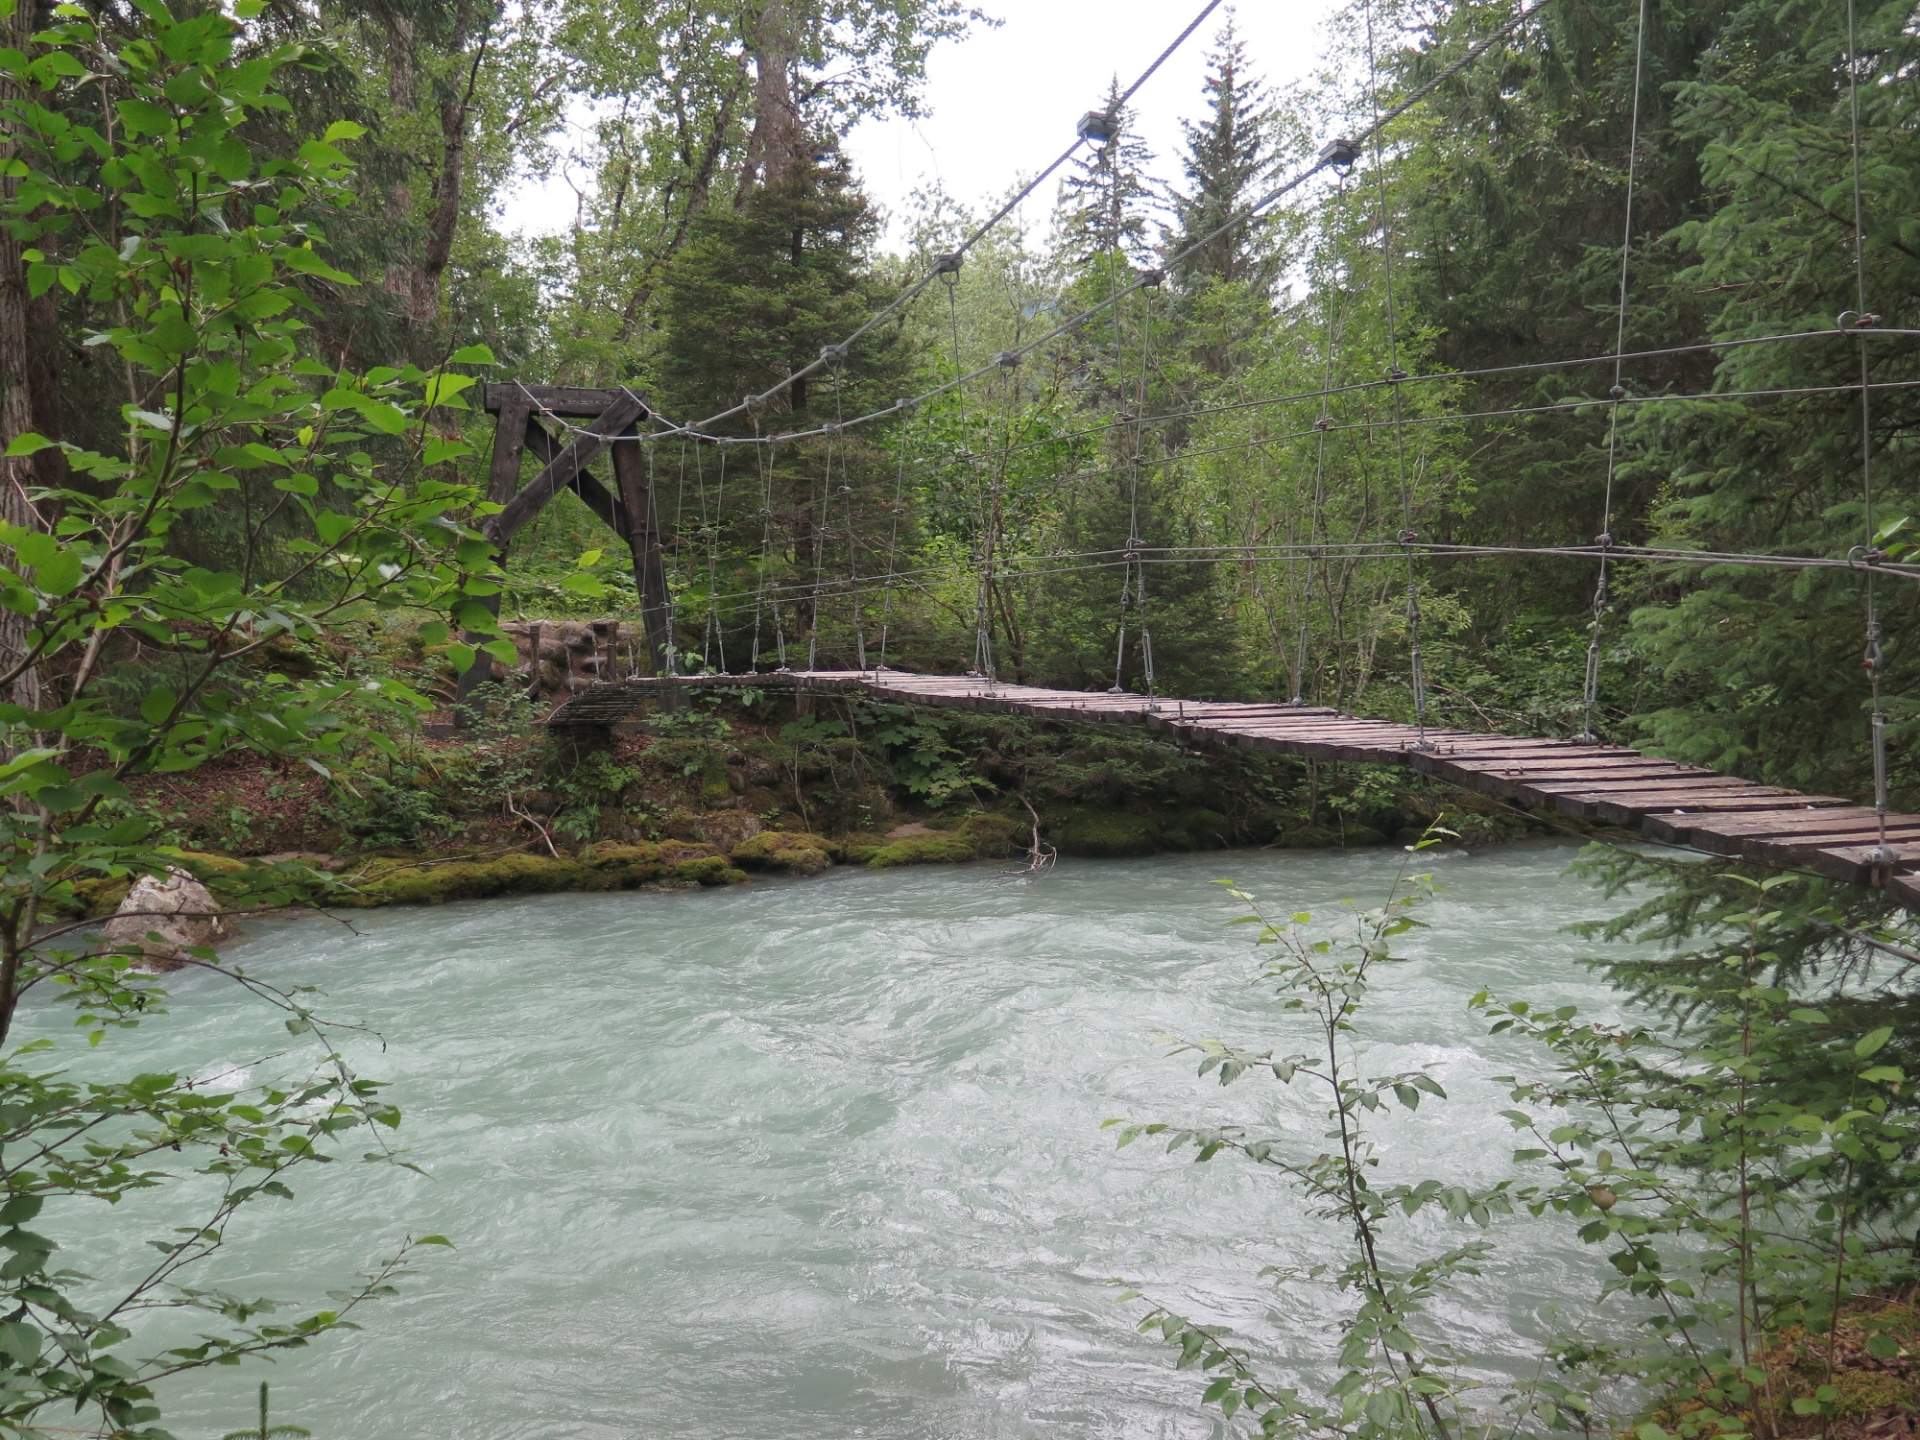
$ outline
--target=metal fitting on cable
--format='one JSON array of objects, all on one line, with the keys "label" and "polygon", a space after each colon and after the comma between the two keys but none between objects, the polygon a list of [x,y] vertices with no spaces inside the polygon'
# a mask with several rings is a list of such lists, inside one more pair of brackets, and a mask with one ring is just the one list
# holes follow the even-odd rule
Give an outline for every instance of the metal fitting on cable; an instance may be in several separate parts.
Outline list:
[{"label": "metal fitting on cable", "polygon": [[963,258],[959,252],[942,252],[935,256],[933,274],[950,277],[957,275],[962,268]]},{"label": "metal fitting on cable", "polygon": [[1397,384],[1408,379],[1408,373],[1404,370],[1395,365],[1386,372],[1386,380],[1391,384]]},{"label": "metal fitting on cable", "polygon": [[842,428],[840,422],[828,421],[822,424],[820,428],[823,434],[829,436],[833,436],[839,434]]},{"label": "metal fitting on cable", "polygon": [[1603,549],[1610,549],[1615,542],[1610,532],[1602,532],[1594,538],[1594,543]]},{"label": "metal fitting on cable", "polygon": [[1000,352],[996,355],[994,363],[1003,370],[1011,370],[1016,368],[1021,364],[1022,356],[1017,351],[1009,350]]},{"label": "metal fitting on cable", "polygon": [[1317,431],[1325,432],[1331,429],[1332,424],[1330,416],[1323,414],[1314,421],[1313,428]]},{"label": "metal fitting on cable", "polygon": [[1164,284],[1166,277],[1166,270],[1161,267],[1152,267],[1140,272],[1138,282],[1142,288],[1159,288]]},{"label": "metal fitting on cable", "polygon": [[1617,383],[1609,389],[1609,398],[1616,403],[1624,400],[1628,396],[1625,387]]},{"label": "metal fitting on cable", "polygon": [[1343,136],[1329,140],[1323,147],[1318,157],[1318,167],[1332,167],[1337,173],[1344,174],[1350,171],[1357,162],[1358,150],[1354,142]]},{"label": "metal fitting on cable", "polygon": [[1418,532],[1412,529],[1403,529],[1398,534],[1398,543],[1402,546],[1410,546],[1418,542],[1419,537]]},{"label": "metal fitting on cable", "polygon": [[1111,143],[1117,132],[1117,121],[1114,112],[1103,110],[1095,110],[1084,113],[1076,127],[1076,132],[1081,140],[1100,145]]},{"label": "metal fitting on cable", "polygon": [[1849,568],[1858,568],[1862,565],[1875,565],[1884,564],[1889,558],[1886,551],[1872,546],[1863,545],[1850,548],[1846,558]]},{"label": "metal fitting on cable", "polygon": [[1880,316],[1871,312],[1857,312],[1849,310],[1841,313],[1836,320],[1836,328],[1843,330],[1853,329],[1858,330],[1874,328],[1880,322]]},{"label": "metal fitting on cable", "polygon": [[915,398],[905,397],[897,399],[894,403],[893,409],[898,412],[911,412],[916,406],[918,402]]},{"label": "metal fitting on cable", "polygon": [[843,364],[847,357],[847,347],[843,344],[830,344],[821,347],[820,354],[821,361],[831,365]]},{"label": "metal fitting on cable", "polygon": [[1866,648],[1862,660],[1862,669],[1870,675],[1878,674],[1884,666],[1884,657],[1881,645],[1881,634],[1877,619],[1869,623]]}]

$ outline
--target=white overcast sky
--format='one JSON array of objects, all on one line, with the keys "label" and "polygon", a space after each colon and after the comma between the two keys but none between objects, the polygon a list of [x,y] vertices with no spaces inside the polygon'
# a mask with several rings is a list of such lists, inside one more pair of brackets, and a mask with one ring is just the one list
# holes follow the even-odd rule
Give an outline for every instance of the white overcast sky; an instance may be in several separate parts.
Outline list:
[{"label": "white overcast sky", "polygon": [[[1115,74],[1127,85],[1189,21],[1201,0],[984,0],[982,8],[1004,22],[938,47],[931,56],[922,118],[865,122],[844,141],[871,198],[896,217],[914,190],[937,180],[953,198],[978,210],[1051,161],[1072,138],[1078,117],[1098,104]],[[1237,0],[1235,16],[1255,69],[1277,90],[1311,72],[1320,56],[1323,22],[1335,0]],[[1158,175],[1177,178],[1181,118],[1199,114],[1207,52],[1225,14],[1224,5],[1149,82],[1134,102],[1139,130],[1155,154]],[[571,222],[575,197],[558,175],[528,182],[503,206],[502,219],[509,231],[556,232]],[[1037,228],[1052,207],[1051,183],[1025,207],[1020,219]]]}]

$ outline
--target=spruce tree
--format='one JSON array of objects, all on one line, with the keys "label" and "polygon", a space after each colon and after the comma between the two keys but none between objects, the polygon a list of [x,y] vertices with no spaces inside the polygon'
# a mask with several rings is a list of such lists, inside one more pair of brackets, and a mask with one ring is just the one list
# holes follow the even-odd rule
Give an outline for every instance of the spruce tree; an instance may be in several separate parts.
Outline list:
[{"label": "spruce tree", "polygon": [[[877,220],[843,156],[829,149],[820,160],[752,191],[738,210],[710,209],[698,219],[663,291],[664,339],[656,392],[667,413],[696,420],[764,391],[844,339],[889,297],[870,267]],[[732,656],[746,654],[758,623],[762,654],[772,655],[775,620],[764,606],[738,597],[792,584],[781,633],[803,648],[817,635],[818,658],[851,665],[857,658],[851,600],[836,588],[852,572],[880,563],[874,552],[884,531],[887,475],[871,428],[776,447],[735,451],[723,495],[717,453],[693,456],[684,472],[675,459],[664,503],[675,514],[695,516],[712,504],[704,534],[695,534],[691,518],[672,548],[683,560],[677,599],[683,641],[698,652],[707,615],[720,628]],[[762,431],[808,430],[884,406],[908,389],[899,327],[881,326],[832,363],[773,396],[756,418]],[[740,417],[725,427],[742,436],[754,432],[754,417]],[[709,582],[733,600],[713,602],[703,593]],[[827,586],[825,603],[814,598],[815,581]]]},{"label": "spruce tree", "polygon": [[1277,279],[1278,259],[1265,241],[1268,225],[1259,219],[1213,234],[1258,197],[1257,188],[1271,160],[1272,111],[1264,85],[1252,71],[1245,47],[1230,13],[1210,52],[1204,89],[1209,109],[1204,119],[1185,122],[1184,190],[1174,196],[1175,224],[1168,235],[1168,250],[1175,255],[1211,235],[1194,253],[1174,267],[1174,278],[1183,290],[1194,294],[1214,282],[1243,283],[1265,292]]},{"label": "spruce tree", "polygon": [[1099,255],[1119,252],[1140,267],[1152,263],[1151,222],[1165,207],[1163,188],[1148,173],[1155,157],[1134,129],[1134,113],[1123,104],[1116,76],[1101,107],[1113,130],[1113,138],[1105,144],[1096,144],[1075,159],[1073,171],[1061,183],[1056,212],[1059,253],[1074,265],[1086,265]]}]

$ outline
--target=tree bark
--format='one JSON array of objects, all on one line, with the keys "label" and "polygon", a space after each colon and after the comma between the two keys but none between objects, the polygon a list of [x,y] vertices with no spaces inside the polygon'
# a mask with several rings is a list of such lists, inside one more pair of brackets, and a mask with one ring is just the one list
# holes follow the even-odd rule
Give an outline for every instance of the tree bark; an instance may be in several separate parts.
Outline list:
[{"label": "tree bark", "polygon": [[748,41],[754,64],[754,123],[748,139],[736,204],[744,204],[756,175],[761,185],[772,189],[790,178],[801,164],[805,138],[792,84],[798,46],[792,0],[767,0],[751,25]]},{"label": "tree bark", "polygon": [[[20,233],[14,224],[0,223],[0,455],[20,435],[40,430],[40,422],[49,418],[50,396],[43,394],[36,405],[35,380],[46,376],[44,354],[35,343],[37,307],[29,299]],[[0,458],[0,519],[27,529],[45,529],[44,520],[30,498],[29,487],[40,481],[39,468],[31,457]],[[0,611],[0,668],[11,670],[28,652],[29,619],[9,611]],[[23,3],[0,26],[0,44],[29,54],[37,6]],[[28,666],[7,688],[4,700],[31,709],[42,708],[43,685],[39,667]],[[0,77],[0,138],[14,130],[4,117],[11,107],[28,99],[23,89]],[[13,179],[0,180],[0,200],[10,204],[17,187]],[[0,162],[12,158],[18,147],[0,142]],[[0,731],[0,755],[10,754],[15,747]],[[12,551],[0,547],[0,563],[13,564]],[[40,332],[41,345],[49,332]]]}]

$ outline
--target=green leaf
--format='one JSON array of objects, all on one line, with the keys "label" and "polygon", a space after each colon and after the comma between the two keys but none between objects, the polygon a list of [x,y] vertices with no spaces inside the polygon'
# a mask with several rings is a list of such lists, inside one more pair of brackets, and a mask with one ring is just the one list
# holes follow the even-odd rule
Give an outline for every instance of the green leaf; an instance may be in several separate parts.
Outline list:
[{"label": "green leaf", "polygon": [[173,690],[163,684],[147,690],[140,700],[140,713],[149,725],[157,726],[166,723],[173,712],[176,702],[176,696]]},{"label": "green leaf", "polygon": [[329,144],[344,140],[356,140],[363,137],[367,132],[366,127],[356,122],[345,120],[338,120],[329,125],[323,135],[323,142]]},{"label": "green leaf", "polygon": [[1854,1047],[1856,1057],[1865,1059],[1876,1053],[1887,1044],[1893,1033],[1892,1026],[1882,1026],[1870,1032],[1857,1041]]},{"label": "green leaf", "polygon": [[15,458],[29,456],[52,446],[55,442],[39,434],[28,432],[17,436],[7,447],[4,453],[4,458]]},{"label": "green leaf", "polygon": [[32,1325],[17,1321],[0,1322],[0,1351],[18,1368],[23,1370],[34,1365],[40,1356],[44,1340],[42,1333]]}]

